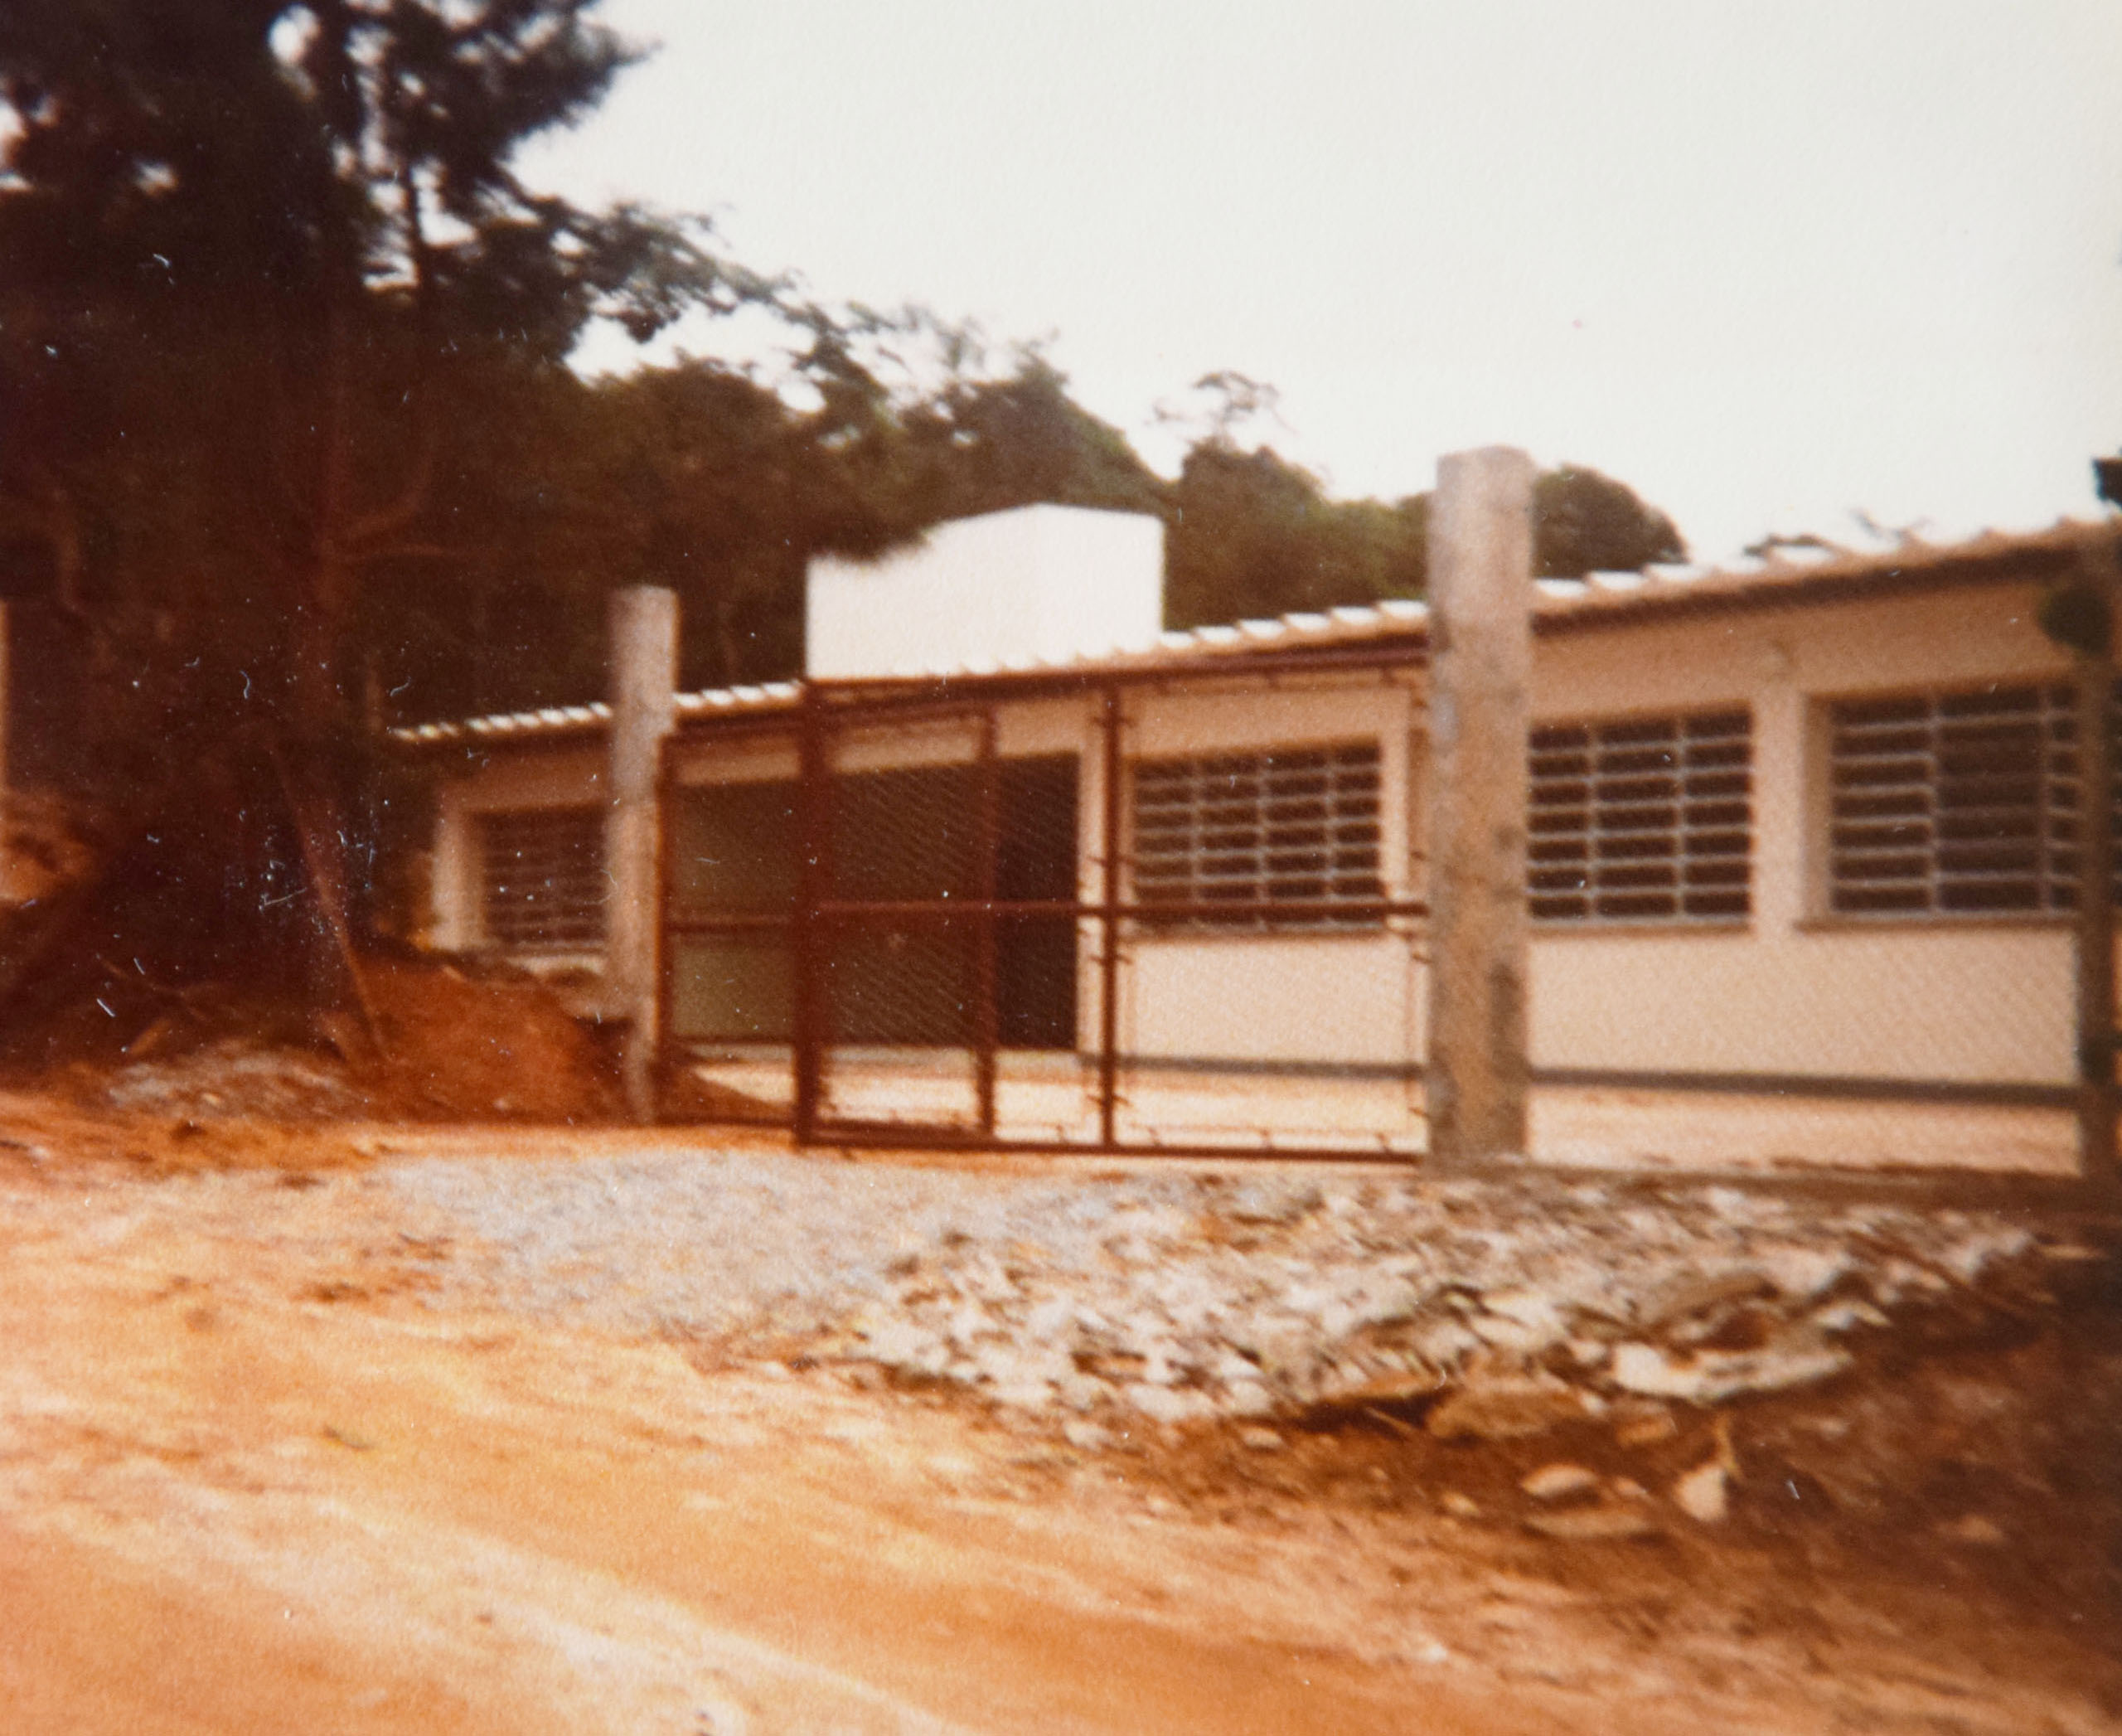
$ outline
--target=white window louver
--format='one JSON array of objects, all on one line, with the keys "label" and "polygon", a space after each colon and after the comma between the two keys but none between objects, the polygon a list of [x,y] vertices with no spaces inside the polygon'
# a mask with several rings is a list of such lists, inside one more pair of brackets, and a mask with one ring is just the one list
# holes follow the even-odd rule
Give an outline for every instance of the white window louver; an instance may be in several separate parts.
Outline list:
[{"label": "white window louver", "polygon": [[1553,923],[1732,921],[1750,916],[1752,835],[1751,715],[1743,710],[1541,726],[1529,738],[1529,899],[1533,916]]},{"label": "white window louver", "polygon": [[2069,686],[2025,684],[1884,699],[1841,701],[1829,706],[1829,905],[1836,914],[1970,915],[2069,912],[2077,898],[2077,825],[2081,799],[2074,692]]},{"label": "white window louver", "polygon": [[508,951],[562,951],[594,948],[603,943],[607,878],[604,870],[603,812],[594,807],[523,810],[482,815],[479,822],[482,929],[487,943]]},{"label": "white window louver", "polygon": [[1350,903],[1381,899],[1380,752],[1374,742],[1144,762],[1133,769],[1134,890],[1142,906],[1206,903],[1257,904],[1257,919],[1237,912],[1202,919],[1207,927],[1346,923],[1328,910],[1277,912],[1278,904]]}]

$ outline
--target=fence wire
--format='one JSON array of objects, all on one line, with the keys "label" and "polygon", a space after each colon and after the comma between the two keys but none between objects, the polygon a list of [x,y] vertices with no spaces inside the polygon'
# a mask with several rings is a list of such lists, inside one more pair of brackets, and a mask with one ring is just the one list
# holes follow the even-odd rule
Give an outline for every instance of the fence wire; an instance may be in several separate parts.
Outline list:
[{"label": "fence wire", "polygon": [[[1145,696],[1078,694],[1081,726],[1063,749],[1010,752],[1005,704],[902,715],[887,701],[817,705],[807,749],[792,732],[778,749],[811,775],[676,788],[670,812],[666,1028],[691,1067],[788,1113],[805,1137],[1090,1149],[1316,1152],[1419,1159],[1424,1151],[1427,940],[1417,840],[1421,744],[1320,739],[1294,750],[1162,755],[1141,748]],[[1939,911],[1842,912],[1824,884],[1819,920],[1777,918],[1779,899],[1746,731],[1727,708],[1660,728],[1546,725],[1535,735],[1529,1161],[1619,1170],[1986,1171],[2068,1176],[2075,1170],[2074,938],[2068,914],[2053,907],[1947,921]],[[2029,803],[2041,837],[2021,838],[2018,814],[1979,812],[1965,785],[1978,772],[2007,799],[2018,785],[1960,761],[1950,707],[1916,747],[1940,769],[1879,762],[1908,744],[1824,710],[1820,862],[1935,839],[1955,863],[2037,847],[2070,870],[2070,725],[2047,691]],[[1887,777],[1904,807],[1934,783],[1933,810],[1887,817],[1903,831],[1838,841],[1837,775],[1858,791]],[[1698,873],[1654,910],[1613,890],[1661,850]]]}]

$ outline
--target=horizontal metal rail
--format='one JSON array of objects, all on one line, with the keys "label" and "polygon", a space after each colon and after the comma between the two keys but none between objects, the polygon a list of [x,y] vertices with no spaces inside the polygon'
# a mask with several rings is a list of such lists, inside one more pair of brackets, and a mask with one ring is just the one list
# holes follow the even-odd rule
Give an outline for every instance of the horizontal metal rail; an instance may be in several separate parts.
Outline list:
[{"label": "horizontal metal rail", "polygon": [[797,919],[795,911],[772,913],[734,913],[727,915],[702,916],[672,914],[666,918],[666,930],[672,934],[695,934],[727,933],[740,933],[792,929]]},{"label": "horizontal metal rail", "polygon": [[[1425,918],[1429,914],[1426,901],[1407,900],[1175,900],[1122,905],[1112,909],[1092,901],[967,900],[826,900],[814,907],[818,919],[853,925],[867,919],[886,921],[942,921],[955,918],[1042,918],[1103,921],[1110,919],[1159,926],[1183,921],[1366,920]],[[673,914],[666,925],[674,933],[765,931],[792,928],[798,917],[794,912],[701,916]]]}]

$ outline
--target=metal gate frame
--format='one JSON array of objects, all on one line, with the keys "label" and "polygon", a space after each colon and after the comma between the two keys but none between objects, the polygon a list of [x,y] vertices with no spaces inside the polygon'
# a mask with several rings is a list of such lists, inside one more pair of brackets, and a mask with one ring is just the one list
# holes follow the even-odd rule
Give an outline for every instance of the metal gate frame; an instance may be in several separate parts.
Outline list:
[{"label": "metal gate frame", "polygon": [[[1122,953],[1131,928],[1149,917],[1159,923],[1322,919],[1420,924],[1428,914],[1422,899],[1134,901],[1126,820],[1128,694],[1196,683],[1204,676],[1257,680],[1266,691],[1291,676],[1375,672],[1384,686],[1427,662],[1420,644],[1389,641],[1359,646],[1248,652],[1227,670],[1174,667],[1148,658],[1139,667],[1008,676],[809,681],[800,691],[792,725],[798,764],[799,886],[794,909],[786,915],[690,915],[677,909],[667,836],[661,880],[664,944],[659,993],[665,1064],[672,1063],[673,937],[781,932],[789,937],[793,975],[792,1127],[797,1144],[868,1147],[991,1149],[1059,1154],[1232,1157],[1247,1154],[1343,1161],[1359,1156],[1408,1157],[1403,1148],[1353,1143],[1307,1143],[1299,1133],[1252,1142],[1169,1141],[1123,1130],[1119,1010]],[[830,1032],[826,975],[831,933],[867,923],[940,922],[947,918],[974,923],[971,1041],[976,1112],[971,1126],[835,1116],[824,1089]],[[974,899],[874,900],[833,895],[832,746],[852,729],[962,720],[977,730]],[[1091,1137],[1026,1137],[998,1127],[996,1108],[998,1035],[996,934],[1011,918],[1063,919],[1091,933],[1097,1005],[1094,1050],[1088,1055],[1096,1130]],[[1101,765],[1095,898],[1027,900],[996,898],[994,872],[999,843],[999,716],[1014,701],[1094,696],[1093,752]],[[792,721],[786,714],[714,721],[710,736],[681,732],[665,741],[661,785],[666,804],[679,789],[673,762],[683,746],[729,731],[789,739]],[[1421,1077],[1420,1060],[1408,1058],[1408,1078]],[[1417,936],[1409,936],[1411,960],[1421,961]]]}]

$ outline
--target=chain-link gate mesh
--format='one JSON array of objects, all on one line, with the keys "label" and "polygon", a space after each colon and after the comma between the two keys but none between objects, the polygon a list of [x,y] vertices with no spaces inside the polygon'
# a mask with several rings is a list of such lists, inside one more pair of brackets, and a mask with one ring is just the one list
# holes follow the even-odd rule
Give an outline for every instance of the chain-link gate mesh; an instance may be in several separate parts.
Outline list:
[{"label": "chain-link gate mesh", "polygon": [[825,742],[821,849],[821,912],[814,932],[819,1115],[822,1123],[931,1127],[954,1132],[977,1132],[983,1124],[980,1055],[987,1034],[982,1004],[984,932],[970,909],[981,895],[991,827],[978,725],[956,719],[910,730],[836,730]]},{"label": "chain-link gate mesh", "polygon": [[1093,1015],[1097,924],[1083,917],[1079,902],[1087,891],[1083,818],[1084,757],[1074,752],[1000,759],[997,766],[994,928],[996,1061],[995,1115],[997,1136],[1023,1141],[1085,1143],[1100,1137],[1093,1052],[1098,1030]]},{"label": "chain-link gate mesh", "polygon": [[1384,825],[1388,783],[1407,778],[1402,759],[1387,754],[1377,735],[1255,750],[1163,754],[1140,749],[1133,710],[1153,700],[1123,705],[1120,826],[1125,903],[1117,928],[1118,1077],[1115,1136],[1131,1145],[1411,1153],[1424,1143],[1418,1086],[1421,905],[1410,896],[1413,853],[1404,836]]},{"label": "chain-link gate mesh", "polygon": [[[794,1111],[795,934],[800,879],[801,788],[793,775],[760,776],[744,781],[671,786],[666,797],[666,1035],[689,1060],[691,1077],[711,1089],[710,1112],[783,1118]],[[793,735],[777,744],[784,764],[793,764]]]},{"label": "chain-link gate mesh", "polygon": [[[1531,743],[1533,1093],[1531,1148],[1543,1161],[1635,1167],[1987,1169],[2067,1174],[2076,1136],[2068,1101],[2074,1046],[2076,732],[2069,687],[1990,684],[1974,689],[1821,701],[1810,707],[1809,735],[1775,769],[1813,780],[1803,811],[1789,788],[1763,788],[1756,756],[1756,717],[1747,709],[1534,730]],[[1793,867],[1817,875],[1816,885],[1792,885]]]}]

